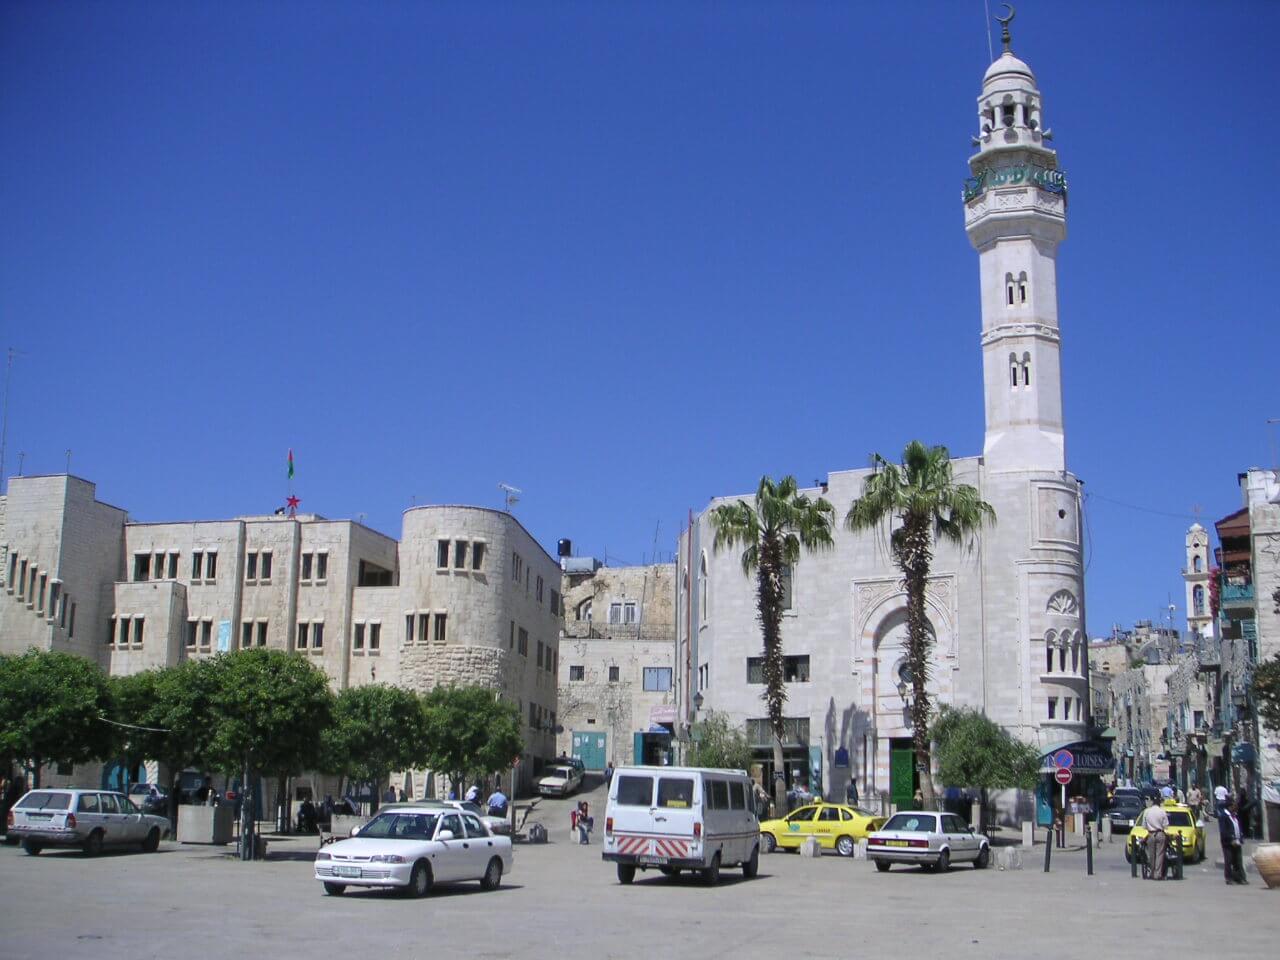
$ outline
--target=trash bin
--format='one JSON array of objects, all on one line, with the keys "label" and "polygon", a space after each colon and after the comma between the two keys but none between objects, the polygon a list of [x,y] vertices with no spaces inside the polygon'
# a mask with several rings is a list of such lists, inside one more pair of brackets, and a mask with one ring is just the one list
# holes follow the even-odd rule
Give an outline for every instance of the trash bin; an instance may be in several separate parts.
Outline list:
[{"label": "trash bin", "polygon": [[541,844],[547,842],[547,832],[545,827],[540,823],[535,823],[529,828],[528,835],[530,843]]}]

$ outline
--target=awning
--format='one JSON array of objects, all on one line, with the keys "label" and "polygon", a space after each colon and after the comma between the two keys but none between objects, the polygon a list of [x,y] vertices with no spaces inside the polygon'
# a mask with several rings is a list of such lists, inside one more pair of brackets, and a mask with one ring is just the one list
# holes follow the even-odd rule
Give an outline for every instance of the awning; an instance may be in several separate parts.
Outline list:
[{"label": "awning", "polygon": [[1118,732],[1116,728],[1112,727],[1108,727],[1102,731],[1097,739],[1114,741],[1118,736]]}]

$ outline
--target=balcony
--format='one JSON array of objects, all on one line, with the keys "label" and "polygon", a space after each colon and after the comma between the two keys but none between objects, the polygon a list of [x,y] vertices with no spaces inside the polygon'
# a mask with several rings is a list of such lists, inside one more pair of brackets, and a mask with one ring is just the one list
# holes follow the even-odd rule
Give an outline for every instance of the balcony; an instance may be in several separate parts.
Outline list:
[{"label": "balcony", "polygon": [[1223,583],[1220,592],[1220,606],[1223,610],[1232,609],[1253,609],[1255,600],[1254,584],[1241,584]]}]

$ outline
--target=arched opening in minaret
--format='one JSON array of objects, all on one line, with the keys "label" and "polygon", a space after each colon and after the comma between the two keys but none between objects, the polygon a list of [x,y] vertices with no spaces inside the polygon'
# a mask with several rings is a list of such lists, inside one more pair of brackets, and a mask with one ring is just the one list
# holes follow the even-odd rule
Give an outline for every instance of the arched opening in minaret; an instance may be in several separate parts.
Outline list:
[{"label": "arched opening in minaret", "polygon": [[[1193,591],[1193,611],[1196,616],[1200,616],[1204,614],[1205,600],[1205,592],[1203,586],[1197,585]],[[1197,556],[1197,571],[1199,568],[1199,559]]]},{"label": "arched opening in minaret", "polygon": [[1017,359],[1016,354],[1011,353],[1009,357],[1009,364],[1011,380],[1011,387],[1016,388],[1019,383],[1019,365]]},{"label": "arched opening in minaret", "polygon": [[1196,555],[1193,559],[1193,571],[1197,573],[1202,572],[1203,564],[1202,558],[1200,555]]},{"label": "arched opening in minaret", "polygon": [[1022,370],[1022,381],[1024,386],[1030,386],[1031,366],[1031,358],[1029,352],[1024,353],[1021,366]]},{"label": "arched opening in minaret", "polygon": [[1019,300],[1020,304],[1026,304],[1028,296],[1028,282],[1026,272],[1020,272],[1017,283]]}]

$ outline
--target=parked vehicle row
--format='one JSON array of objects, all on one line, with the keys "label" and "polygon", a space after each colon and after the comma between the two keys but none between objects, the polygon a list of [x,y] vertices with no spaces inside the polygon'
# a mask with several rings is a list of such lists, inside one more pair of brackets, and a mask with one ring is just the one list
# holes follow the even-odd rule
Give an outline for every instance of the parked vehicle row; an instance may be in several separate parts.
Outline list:
[{"label": "parked vehicle row", "polygon": [[860,808],[842,804],[819,802],[797,808],[785,817],[761,822],[760,828],[764,851],[768,853],[777,849],[798,850],[806,838],[815,837],[823,850],[834,850],[842,856],[853,857],[857,841],[867,839],[870,833],[882,827],[886,820]]}]

